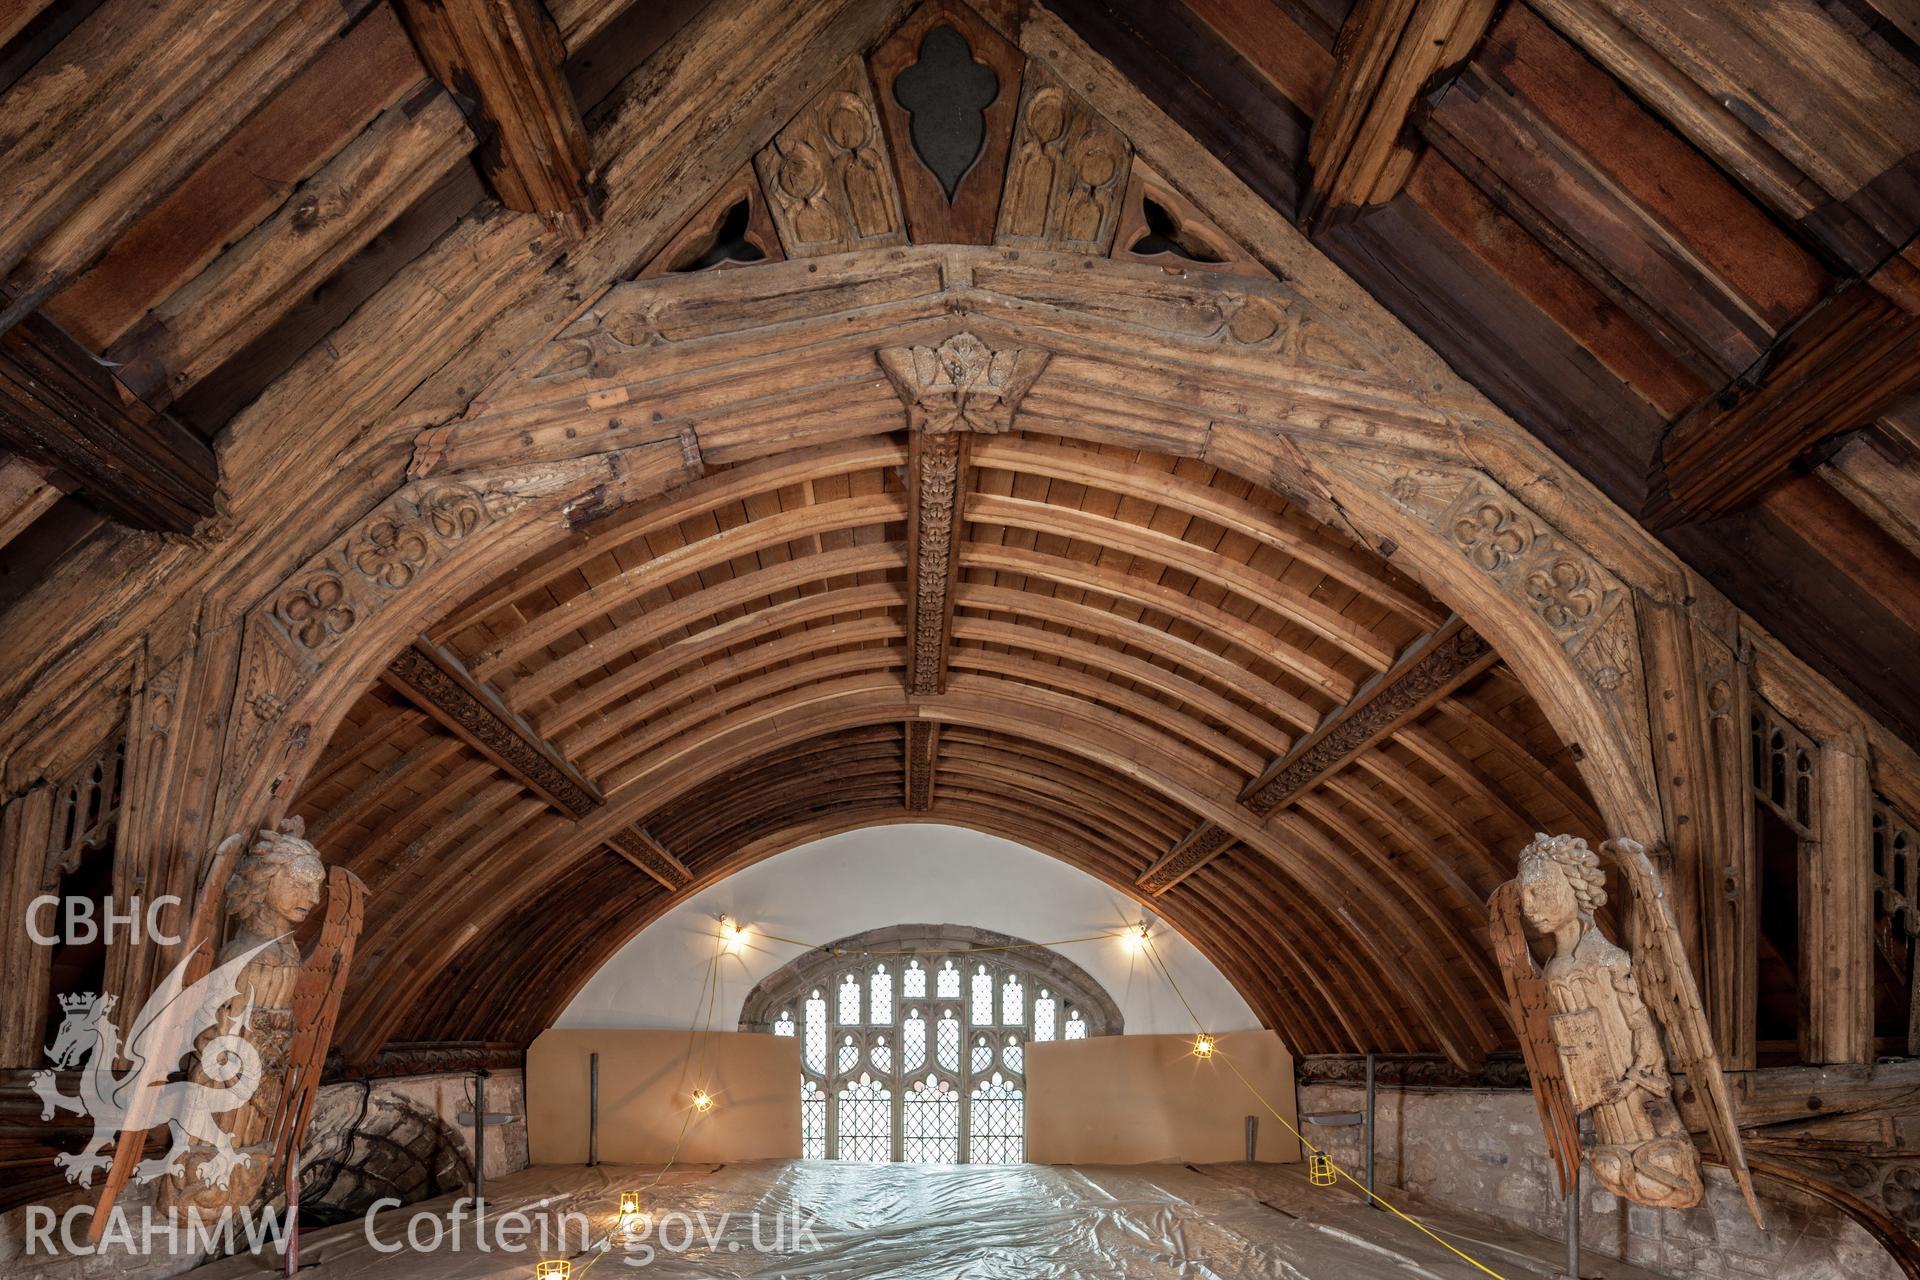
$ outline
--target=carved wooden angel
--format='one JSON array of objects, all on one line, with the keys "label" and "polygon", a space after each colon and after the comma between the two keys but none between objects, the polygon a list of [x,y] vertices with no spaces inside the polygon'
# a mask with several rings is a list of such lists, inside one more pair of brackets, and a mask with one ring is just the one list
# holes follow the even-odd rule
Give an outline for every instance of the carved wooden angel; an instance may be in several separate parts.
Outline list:
[{"label": "carved wooden angel", "polygon": [[[1490,902],[1492,931],[1552,1151],[1565,1177],[1580,1148],[1575,1116],[1591,1112],[1597,1141],[1586,1156],[1600,1185],[1624,1199],[1654,1207],[1685,1208],[1698,1204],[1703,1192],[1700,1158],[1676,1107],[1669,1055],[1701,1097],[1709,1130],[1724,1161],[1738,1180],[1757,1223],[1760,1219],[1717,1053],[1660,879],[1641,845],[1627,839],[1602,845],[1629,885],[1629,904],[1637,919],[1634,956],[1600,933],[1594,917],[1608,901],[1600,859],[1580,837],[1539,835],[1522,852],[1517,878],[1497,890]],[[1543,967],[1536,967],[1528,935],[1549,941],[1552,952]]]}]

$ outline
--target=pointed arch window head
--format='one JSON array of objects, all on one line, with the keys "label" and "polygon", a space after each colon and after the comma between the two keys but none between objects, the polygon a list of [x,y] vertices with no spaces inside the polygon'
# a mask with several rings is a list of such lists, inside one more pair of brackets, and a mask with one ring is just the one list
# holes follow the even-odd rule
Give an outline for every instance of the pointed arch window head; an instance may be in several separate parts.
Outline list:
[{"label": "pointed arch window head", "polygon": [[741,1029],[800,1037],[802,1050],[802,1156],[857,1161],[1012,1163],[1025,1159],[1025,1059],[1027,1040],[1077,1039],[1122,1031],[1120,1014],[1104,990],[1065,957],[1021,940],[961,926],[896,926],[843,939],[802,957],[757,985],[742,1010]]}]

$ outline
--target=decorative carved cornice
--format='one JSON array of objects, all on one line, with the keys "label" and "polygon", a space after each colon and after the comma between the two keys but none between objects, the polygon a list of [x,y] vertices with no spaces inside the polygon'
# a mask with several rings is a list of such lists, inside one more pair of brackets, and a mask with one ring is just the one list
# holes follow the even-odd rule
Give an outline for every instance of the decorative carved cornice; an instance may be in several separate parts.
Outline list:
[{"label": "decorative carved cornice", "polygon": [[911,720],[905,725],[905,764],[906,768],[905,797],[906,806],[910,811],[925,812],[931,805],[937,747],[937,724],[927,720]]},{"label": "decorative carved cornice", "polygon": [[[1375,1084],[1399,1087],[1442,1089],[1524,1090],[1531,1086],[1524,1061],[1515,1054],[1490,1054],[1481,1070],[1465,1073],[1439,1055],[1375,1055]],[[1297,1059],[1298,1084],[1302,1085],[1365,1085],[1367,1060],[1364,1055],[1307,1055]]]},{"label": "decorative carved cornice", "polygon": [[922,434],[914,436],[911,481],[913,504],[911,539],[910,653],[909,692],[918,696],[944,691],[949,616],[952,605],[954,568],[956,556],[955,525],[961,507],[964,443],[960,436]]},{"label": "decorative carved cornice", "polygon": [[473,678],[450,652],[423,639],[392,658],[382,675],[386,682],[553,807],[578,821],[605,802],[597,788],[522,718],[508,709],[494,691]]},{"label": "decorative carved cornice", "polygon": [[993,350],[977,336],[964,331],[935,346],[881,348],[875,356],[907,406],[911,430],[939,435],[963,430],[996,435],[1010,430],[1018,404],[1047,365],[1051,353],[1041,350]]},{"label": "decorative carved cornice", "polygon": [[476,1041],[423,1041],[419,1042],[393,1042],[383,1047],[364,1063],[348,1064],[337,1052],[329,1054],[323,1076],[323,1082],[452,1073],[469,1074],[477,1070],[499,1071],[522,1070],[526,1046],[512,1043]]},{"label": "decorative carved cornice", "polygon": [[1231,832],[1211,822],[1203,822],[1170,852],[1147,869],[1136,882],[1139,887],[1156,896],[1164,892],[1232,845],[1235,839]]},{"label": "decorative carved cornice", "polygon": [[615,852],[655,879],[670,891],[677,892],[687,887],[694,879],[691,871],[641,827],[631,826],[619,829],[607,838],[606,843]]},{"label": "decorative carved cornice", "polygon": [[1499,659],[1489,643],[1456,616],[1408,648],[1391,668],[1375,677],[1274,764],[1242,797],[1242,803],[1264,818],[1382,740]]}]

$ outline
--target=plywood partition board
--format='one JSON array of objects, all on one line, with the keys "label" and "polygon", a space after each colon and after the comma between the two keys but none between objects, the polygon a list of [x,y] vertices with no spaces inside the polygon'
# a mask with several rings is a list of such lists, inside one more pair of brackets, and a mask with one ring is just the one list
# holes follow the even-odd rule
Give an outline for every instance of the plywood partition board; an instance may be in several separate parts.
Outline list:
[{"label": "plywood partition board", "polygon": [[[677,1159],[685,1164],[799,1157],[800,1139],[797,1081],[801,1073],[797,1039],[723,1031],[692,1037],[682,1030],[548,1030],[528,1050],[526,1076],[530,1160],[535,1164],[584,1163],[587,1157],[589,1054],[600,1053],[599,1157],[609,1163],[661,1163],[673,1157],[685,1121],[686,1135]],[[712,1110],[688,1120],[691,1090],[705,1086],[717,1101]]]},{"label": "plywood partition board", "polygon": [[1028,1046],[1028,1158],[1035,1163],[1078,1164],[1202,1163],[1244,1160],[1246,1116],[1259,1116],[1257,1155],[1262,1162],[1298,1162],[1299,1144],[1235,1074],[1234,1067],[1288,1120],[1297,1126],[1293,1059],[1272,1031],[1251,1031],[1219,1035],[1216,1057],[1203,1061],[1192,1056],[1192,1037],[1165,1035],[1120,1036],[1035,1044]]}]

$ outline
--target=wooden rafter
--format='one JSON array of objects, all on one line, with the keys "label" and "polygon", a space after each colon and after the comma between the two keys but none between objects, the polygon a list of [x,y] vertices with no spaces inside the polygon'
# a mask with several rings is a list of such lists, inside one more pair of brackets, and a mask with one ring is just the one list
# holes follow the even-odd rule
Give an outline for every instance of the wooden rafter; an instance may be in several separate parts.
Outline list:
[{"label": "wooden rafter", "polygon": [[102,363],[46,318],[33,314],[0,337],[0,443],[59,474],[109,516],[132,527],[184,533],[215,511],[217,464],[209,445],[177,420],[143,403]]},{"label": "wooden rafter", "polygon": [[652,877],[670,891],[679,892],[692,882],[692,872],[642,827],[636,825],[620,828],[606,838],[607,847]]},{"label": "wooden rafter", "polygon": [[1463,62],[1484,34],[1497,6],[1496,0],[1362,0],[1343,27],[1336,43],[1335,66],[1324,109],[1314,125],[1307,149],[1311,180],[1301,202],[1300,221],[1309,226],[1322,225],[1348,211],[1389,200],[1401,190],[1410,174],[1415,154],[1402,135],[1421,92],[1442,72]]},{"label": "wooden rafter", "polygon": [[383,680],[557,811],[577,820],[598,809],[604,800],[597,786],[511,710],[492,689],[474,678],[452,653],[423,639],[394,656],[382,672]]},{"label": "wooden rafter", "polygon": [[929,434],[917,431],[913,436],[909,478],[910,500],[909,535],[909,692],[916,695],[939,694],[945,689],[958,545],[955,526],[960,519],[965,500],[968,442],[964,433]]},{"label": "wooden rafter", "polygon": [[1647,519],[1662,526],[1715,517],[1747,505],[1787,476],[1793,463],[1809,448],[1828,436],[1867,425],[1920,385],[1920,269],[1898,258],[1873,281],[1858,281],[1820,306],[1775,342],[1751,374],[1705,402],[1670,432],[1663,445],[1662,472],[1666,493],[1647,511]]},{"label": "wooden rafter", "polygon": [[539,0],[404,0],[399,7],[431,73],[459,98],[481,140],[481,166],[503,203],[518,211],[565,215],[583,224],[592,214],[588,177],[590,155],[585,128],[564,74],[565,51],[557,27]]}]

